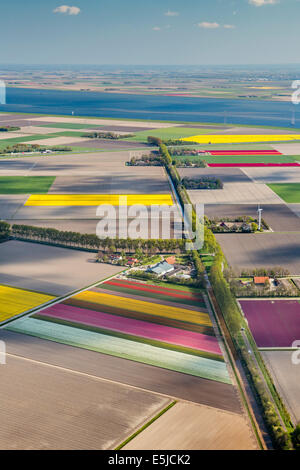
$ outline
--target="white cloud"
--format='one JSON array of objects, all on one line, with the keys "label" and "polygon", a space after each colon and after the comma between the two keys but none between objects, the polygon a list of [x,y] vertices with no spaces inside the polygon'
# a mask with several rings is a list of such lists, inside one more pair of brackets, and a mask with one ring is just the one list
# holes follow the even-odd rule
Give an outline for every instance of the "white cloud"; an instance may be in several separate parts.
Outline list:
[{"label": "white cloud", "polygon": [[216,22],[201,22],[200,24],[199,22],[197,26],[201,28],[208,29],[216,29],[220,27],[220,24]]},{"label": "white cloud", "polygon": [[165,16],[173,17],[178,16],[179,16],[179,13],[178,12],[167,10],[169,11],[165,12]]},{"label": "white cloud", "polygon": [[224,28],[227,29],[235,29],[235,25],[229,24],[224,24]]},{"label": "white cloud", "polygon": [[58,13],[70,15],[78,15],[81,11],[79,7],[73,6],[63,5],[58,7],[53,10],[54,13]]},{"label": "white cloud", "polygon": [[154,32],[155,31],[159,31],[162,29],[160,27],[156,26],[152,28]]},{"label": "white cloud", "polygon": [[279,0],[248,0],[249,4],[259,7],[265,5],[270,4],[274,4],[279,3]]}]

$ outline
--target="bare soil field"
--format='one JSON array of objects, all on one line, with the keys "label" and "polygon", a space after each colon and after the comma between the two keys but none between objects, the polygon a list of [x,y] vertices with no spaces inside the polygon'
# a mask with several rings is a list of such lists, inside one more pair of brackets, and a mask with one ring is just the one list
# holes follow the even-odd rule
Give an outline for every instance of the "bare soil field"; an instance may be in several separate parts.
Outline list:
[{"label": "bare soil field", "polygon": [[[292,351],[260,351],[263,357],[273,378],[276,387],[288,408],[292,419],[295,424],[300,421],[300,403],[299,399],[300,393],[300,365],[296,365],[292,363]],[[299,353],[297,357],[299,358]]]},{"label": "bare soil field", "polygon": [[[268,205],[262,204],[259,206],[263,209],[262,216],[265,221],[266,221],[273,231],[292,231],[300,232],[300,219],[287,205],[281,204]],[[258,215],[257,213],[258,205],[246,205],[234,204],[230,205],[222,204],[217,205],[211,204],[205,206],[205,213],[209,218],[220,217],[227,217],[250,216],[257,219]]]},{"label": "bare soil field", "polygon": [[110,125],[117,126],[133,126],[141,130],[145,129],[146,130],[150,128],[153,129],[162,129],[164,128],[180,126],[180,124],[176,124],[165,122],[151,122],[121,120],[107,119],[89,118],[83,119],[85,118],[57,117],[46,116],[44,117],[30,118],[31,121],[37,120],[45,123],[49,122],[54,123],[72,123],[81,124],[110,126]]},{"label": "bare soil field", "polygon": [[178,168],[178,171],[181,177],[189,177],[193,178],[208,177],[219,178],[224,183],[248,183],[252,180],[239,168],[214,168],[208,167],[210,168]]},{"label": "bare soil field", "polygon": [[125,446],[123,450],[167,450],[171,449],[182,450],[257,450],[258,448],[250,426],[244,416],[234,414],[203,406],[185,403],[177,403],[157,420]]},{"label": "bare soil field", "polygon": [[[112,120],[112,125],[105,125],[98,129],[100,130],[114,132],[119,133],[117,132],[133,133],[141,131],[141,127],[135,126],[131,126],[129,122],[128,121],[128,125],[114,125]],[[144,131],[151,130],[155,129],[155,126],[144,127],[142,129]]]},{"label": "bare soil field", "polygon": [[137,142],[121,140],[99,139],[90,139],[85,140],[85,139],[78,143],[76,143],[82,147],[103,150],[126,150],[126,149],[130,150],[146,148],[149,149],[149,145],[141,142]]},{"label": "bare soil field", "polygon": [[293,134],[298,133],[297,130],[279,130],[281,129],[264,128],[248,127],[248,125],[245,129],[245,127],[232,127],[228,129],[227,128],[227,133],[231,134],[242,135],[268,135]]},{"label": "bare soil field", "polygon": [[2,369],[0,389],[1,396],[0,411],[1,426],[0,431],[0,448],[17,450],[42,449],[79,449],[114,449],[116,445],[154,416],[171,401],[167,398],[144,391],[129,388],[124,385],[109,383],[97,378],[55,367],[18,357],[8,355],[6,366]]},{"label": "bare soil field", "polygon": [[20,207],[24,207],[23,206],[27,198],[26,196],[22,195],[0,195],[0,219],[4,220],[7,219],[12,219]]},{"label": "bare soil field", "polygon": [[263,167],[257,168],[243,168],[243,172],[251,179],[256,183],[296,183],[300,182],[300,167],[278,167],[280,168],[273,167],[269,168]]},{"label": "bare soil field", "polygon": [[0,140],[6,140],[10,139],[19,138],[27,137],[28,136],[24,133],[18,132],[20,133],[10,132],[1,132],[0,135]]},{"label": "bare soil field", "polygon": [[[91,140],[87,138],[78,137],[74,136],[75,137],[65,137],[61,136],[63,137],[55,137],[47,139],[37,140],[39,139],[31,141],[31,144],[48,146],[65,145],[72,144],[76,144],[76,145],[80,143],[84,144],[85,142]],[[19,137],[23,137],[25,135],[23,135]]]},{"label": "bare soil field", "polygon": [[121,270],[119,266],[108,265],[92,262],[95,255],[91,253],[26,242],[14,241],[10,241],[0,244],[0,257],[1,261],[0,270],[0,283],[22,288],[41,291],[48,294],[59,295],[64,295],[77,289],[82,288],[115,274]]},{"label": "bare soil field", "polygon": [[300,240],[299,233],[288,232],[284,233],[245,234],[216,234],[217,241],[221,244],[222,249],[229,264],[235,269],[239,270],[245,268],[250,269],[280,266],[289,270],[290,274],[296,275],[300,275]]},{"label": "bare soil field", "polygon": [[300,155],[300,143],[286,143],[284,144],[272,144],[272,147],[276,150],[277,150],[283,154],[288,155]]},{"label": "bare soil field", "polygon": [[269,187],[263,184],[257,184],[249,182],[236,183],[232,182],[233,183],[225,183],[223,189],[211,190],[189,190],[188,192],[192,203],[205,204],[263,204],[261,203],[270,204],[281,204],[282,202],[281,198],[274,193]]},{"label": "bare soil field", "polygon": [[126,384],[146,390],[152,391],[170,397],[207,405],[235,413],[242,413],[241,403],[237,389],[232,385],[205,379],[120,358],[82,349],[33,337],[1,329],[0,334],[0,340],[5,340],[8,353],[68,369],[84,373],[115,382]]},{"label": "bare soil field", "polygon": [[296,217],[300,217],[300,204],[288,204],[289,209],[295,214],[298,216]]},{"label": "bare soil field", "polygon": [[44,219],[28,219],[18,220],[20,219],[11,220],[7,219],[8,222],[20,225],[27,225],[39,227],[50,228],[54,228],[58,230],[76,232],[84,234],[95,234],[96,229],[99,219]]},{"label": "bare soil field", "polygon": [[149,176],[140,172],[132,171],[130,167],[126,167],[113,175],[107,174],[80,178],[70,176],[58,176],[55,180],[50,189],[48,194],[166,194],[170,193],[170,186],[163,169],[159,167],[153,167],[154,171],[151,169]]},{"label": "bare soil field", "polygon": [[59,129],[50,128],[34,126],[26,125],[28,126],[21,126],[20,132],[30,135],[49,134],[53,134],[59,132]]},{"label": "bare soil field", "polygon": [[82,220],[86,219],[90,219],[94,220],[97,216],[96,214],[97,206],[24,206],[22,205],[14,215],[10,219],[6,217],[6,220],[23,220],[26,226],[29,220],[36,220],[37,223],[40,219],[48,220],[73,220],[78,219]]},{"label": "bare soil field", "polygon": [[[145,168],[141,167],[126,167],[124,163],[130,160],[130,153],[127,151],[119,152],[83,153],[59,156],[58,155],[32,156],[32,157],[5,159],[1,160],[0,175],[11,176],[38,176],[49,175],[53,176],[66,175],[78,175],[82,176],[89,175],[95,176],[96,171],[102,175],[107,176],[114,176],[116,171],[128,174],[136,174],[145,175]],[[158,167],[152,167],[147,169],[148,174],[157,174],[157,170],[162,169]]]}]

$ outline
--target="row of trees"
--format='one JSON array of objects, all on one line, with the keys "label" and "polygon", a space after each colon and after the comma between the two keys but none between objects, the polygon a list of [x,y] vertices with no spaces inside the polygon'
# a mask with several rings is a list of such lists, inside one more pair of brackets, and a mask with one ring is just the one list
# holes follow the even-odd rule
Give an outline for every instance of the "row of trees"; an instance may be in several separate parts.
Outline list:
[{"label": "row of trees", "polygon": [[56,244],[73,247],[95,250],[102,250],[108,253],[112,253],[124,251],[130,253],[134,253],[138,250],[142,250],[144,253],[151,254],[176,252],[180,253],[184,251],[185,245],[185,240],[177,239],[132,239],[128,238],[124,239],[113,239],[111,238],[99,239],[97,235],[91,234],[84,234],[68,231],[61,231],[56,229],[14,224],[12,227],[8,224],[9,229],[8,232],[10,236],[17,238],[44,242],[51,244]]},{"label": "row of trees", "polygon": [[85,137],[93,139],[103,139],[116,140],[125,138],[134,137],[134,134],[121,134],[110,132],[90,132],[82,135],[82,137]]}]

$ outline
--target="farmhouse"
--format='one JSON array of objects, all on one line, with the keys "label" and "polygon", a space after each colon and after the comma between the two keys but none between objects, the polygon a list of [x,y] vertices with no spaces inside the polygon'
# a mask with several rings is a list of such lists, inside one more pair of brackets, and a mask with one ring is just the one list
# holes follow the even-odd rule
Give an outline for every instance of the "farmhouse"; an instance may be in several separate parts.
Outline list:
[{"label": "farmhouse", "polygon": [[147,271],[153,273],[151,274],[155,274],[160,277],[170,272],[174,271],[174,267],[175,266],[171,265],[165,261],[158,263],[155,266],[151,267],[148,268]]},{"label": "farmhouse", "polygon": [[264,286],[266,283],[270,284],[270,278],[268,277],[254,277],[254,284],[257,286]]}]

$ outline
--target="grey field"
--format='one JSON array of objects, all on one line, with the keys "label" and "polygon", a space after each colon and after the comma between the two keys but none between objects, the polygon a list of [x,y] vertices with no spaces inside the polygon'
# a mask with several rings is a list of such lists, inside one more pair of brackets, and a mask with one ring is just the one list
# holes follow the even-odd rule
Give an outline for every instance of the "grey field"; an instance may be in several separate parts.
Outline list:
[{"label": "grey field", "polygon": [[5,284],[21,288],[38,291],[58,296],[65,295],[75,290],[83,288],[103,279],[113,275],[120,271],[120,267],[102,264],[94,262],[95,255],[91,253],[26,242],[16,241],[10,241],[0,244],[0,284]]},{"label": "grey field", "polygon": [[170,399],[146,391],[136,390],[120,384],[106,382],[98,378],[51,366],[15,356],[8,355],[6,365],[1,368],[0,394],[2,398],[0,404],[1,423],[0,430],[0,449],[10,449],[27,450],[34,449],[48,450],[62,449],[86,450],[113,449],[170,403]]},{"label": "grey field", "polygon": [[294,423],[298,423],[300,420],[300,364],[297,365],[292,363],[292,351],[263,351],[262,354],[271,373],[277,389],[287,405],[290,414]]},{"label": "grey field", "polygon": [[294,232],[278,233],[251,234],[217,234],[216,237],[221,246],[226,258],[231,266],[235,269],[240,270],[244,268],[248,269],[265,268],[280,266],[286,268],[292,275],[298,275],[300,271],[300,238],[299,233]]}]

